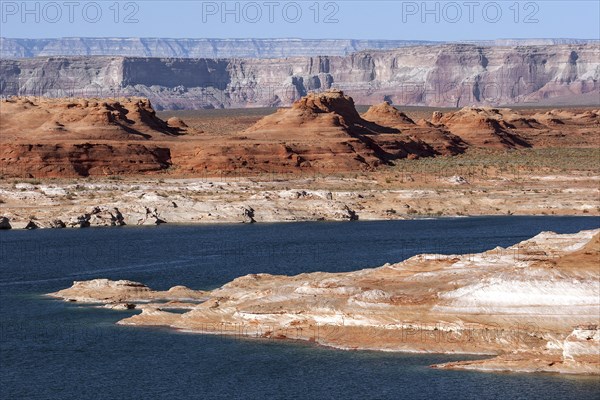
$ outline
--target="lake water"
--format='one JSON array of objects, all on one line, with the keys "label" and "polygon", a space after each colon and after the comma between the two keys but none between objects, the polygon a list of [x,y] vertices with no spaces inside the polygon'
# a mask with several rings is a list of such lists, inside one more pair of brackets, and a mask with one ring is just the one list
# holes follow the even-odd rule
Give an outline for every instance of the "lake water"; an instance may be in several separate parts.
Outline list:
[{"label": "lake water", "polygon": [[0,231],[0,399],[225,399],[242,398],[265,399],[317,399],[524,398],[557,399],[596,398],[600,393],[600,381],[593,377],[574,377],[543,374],[498,374],[428,369],[429,364],[467,358],[463,356],[398,354],[361,351],[341,351],[303,343],[177,333],[167,329],[122,327],[114,323],[135,311],[96,309],[46,298],[43,294],[71,286],[72,281],[97,278],[128,279],[142,282],[158,290],[177,285],[209,290],[248,273],[295,274],[314,271],[342,272],[396,262],[419,253],[464,253],[511,245],[547,229],[565,234],[600,227],[600,218],[556,217],[486,217],[474,218],[381,222],[227,225],[198,227],[178,226],[68,230]]}]

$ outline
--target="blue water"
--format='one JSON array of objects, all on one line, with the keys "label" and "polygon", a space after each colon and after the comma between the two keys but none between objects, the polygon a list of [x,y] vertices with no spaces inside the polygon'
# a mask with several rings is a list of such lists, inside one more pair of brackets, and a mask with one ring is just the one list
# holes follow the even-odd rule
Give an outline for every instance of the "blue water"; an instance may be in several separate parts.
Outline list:
[{"label": "blue water", "polygon": [[113,311],[57,301],[40,295],[70,286],[73,280],[100,278],[137,280],[159,290],[181,284],[197,289],[211,289],[247,273],[295,274],[313,271],[347,271],[399,261],[422,252],[457,253],[482,251],[497,246],[509,246],[545,230],[569,233],[600,227],[600,218],[554,217],[488,217],[388,222],[312,223],[194,227],[173,226],[71,230],[0,231],[0,399],[271,399],[316,399],[525,398],[556,399],[597,398],[600,393],[600,380],[592,377],[573,377],[544,374],[494,374],[459,371],[443,371],[427,368],[434,363],[466,358],[462,356],[393,354],[376,352],[335,350],[304,343],[186,334],[158,328],[119,327],[113,323],[136,311]]}]

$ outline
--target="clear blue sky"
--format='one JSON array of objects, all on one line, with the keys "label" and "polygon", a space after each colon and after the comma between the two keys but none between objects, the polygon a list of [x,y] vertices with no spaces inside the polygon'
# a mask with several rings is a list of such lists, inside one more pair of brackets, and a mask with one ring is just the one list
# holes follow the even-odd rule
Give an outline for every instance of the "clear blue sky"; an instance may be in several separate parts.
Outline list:
[{"label": "clear blue sky", "polygon": [[222,1],[79,1],[67,0],[26,2],[1,0],[1,36],[8,37],[35,38],[76,36],[93,37],[159,37],[182,38],[279,38],[290,37],[313,38],[400,39],[433,40],[468,40],[506,38],[600,38],[600,1],[470,1],[350,1],[275,1],[267,0],[227,2],[224,8]]}]

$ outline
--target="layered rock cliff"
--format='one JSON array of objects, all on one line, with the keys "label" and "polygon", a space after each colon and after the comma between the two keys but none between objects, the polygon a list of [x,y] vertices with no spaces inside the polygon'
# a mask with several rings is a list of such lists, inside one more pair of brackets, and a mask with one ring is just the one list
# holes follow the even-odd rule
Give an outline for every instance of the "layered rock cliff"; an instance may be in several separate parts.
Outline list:
[{"label": "layered rock cliff", "polygon": [[600,93],[600,44],[574,44],[568,45],[501,47],[487,47],[472,45],[417,46],[385,51],[365,51],[343,56],[326,56],[261,59],[185,59],[106,57],[59,57],[0,60],[0,96],[23,95],[60,97],[78,96],[83,97],[138,96],[148,97],[158,109],[179,109],[286,106],[310,92],[337,88],[352,96],[358,104],[375,104],[386,101],[399,105],[416,105],[460,107],[468,105],[494,105],[555,103],[575,105],[598,104]]},{"label": "layered rock cliff", "polygon": [[[182,39],[160,38],[90,38],[71,37],[67,38],[36,39],[0,38],[0,58],[23,58],[45,56],[126,56],[135,57],[218,58],[233,57],[256,58],[270,58],[300,56],[315,56],[319,55],[340,56],[363,50],[380,50],[393,49],[408,46],[441,44],[441,42],[410,40],[364,40],[342,39],[300,39],[296,38],[276,39]],[[578,44],[593,43],[598,41],[574,39],[502,39],[493,41],[474,41],[469,43],[491,46]]]}]

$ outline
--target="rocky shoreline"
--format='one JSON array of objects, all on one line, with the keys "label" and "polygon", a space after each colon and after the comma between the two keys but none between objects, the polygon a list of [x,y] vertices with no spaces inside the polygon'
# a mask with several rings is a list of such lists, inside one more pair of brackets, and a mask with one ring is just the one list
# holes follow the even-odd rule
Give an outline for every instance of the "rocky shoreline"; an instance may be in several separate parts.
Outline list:
[{"label": "rocky shoreline", "polygon": [[600,375],[600,272],[597,267],[600,250],[600,229],[571,234],[543,233],[508,248],[496,248],[482,253],[458,255],[421,254],[400,263],[345,273],[313,273],[290,276],[253,274],[239,278],[215,290],[204,291],[178,286],[166,291],[155,291],[138,282],[99,279],[74,283],[72,287],[48,295],[67,301],[94,304],[116,309],[141,309],[141,313],[122,319],[119,324],[137,326],[164,326],[188,332],[279,339],[304,340],[339,349],[429,353],[485,354],[496,356],[481,360],[453,362],[434,366],[438,368],[489,371],[545,372]]},{"label": "rocky shoreline", "polygon": [[272,222],[380,220],[412,219],[417,218],[499,215],[599,215],[597,177],[582,173],[579,180],[575,173],[559,176],[527,176],[527,181],[513,182],[506,176],[476,180],[459,176],[439,177],[423,184],[420,178],[400,182],[396,176],[390,184],[390,175],[373,174],[362,177],[318,177],[283,180],[260,180],[248,178],[224,179],[159,179],[99,180],[83,182],[55,181],[25,181],[14,183],[0,182],[0,229],[74,228],[160,225],[164,223],[193,225],[199,224]]}]

